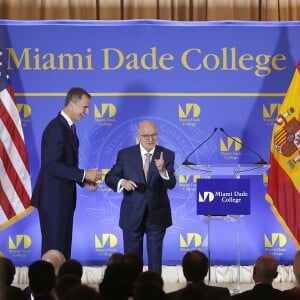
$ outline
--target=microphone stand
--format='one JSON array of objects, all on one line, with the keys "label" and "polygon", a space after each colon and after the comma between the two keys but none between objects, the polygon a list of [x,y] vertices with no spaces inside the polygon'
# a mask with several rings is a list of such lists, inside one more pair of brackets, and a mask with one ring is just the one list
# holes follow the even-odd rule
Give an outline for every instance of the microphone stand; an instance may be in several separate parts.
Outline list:
[{"label": "microphone stand", "polygon": [[222,132],[228,137],[234,141],[238,143],[244,147],[251,152],[257,155],[260,159],[261,160],[255,163],[257,164],[266,165],[267,163],[262,157],[259,153],[250,148],[246,145],[242,143],[238,140],[234,138],[235,137],[229,135],[223,128],[219,128],[221,132]]},{"label": "microphone stand", "polygon": [[217,128],[214,128],[213,132],[199,145],[190,153],[189,154],[186,158],[182,163],[182,165],[196,165],[195,163],[191,162],[188,160],[190,156],[202,146],[210,139],[211,139],[213,135],[214,135],[217,130]]}]

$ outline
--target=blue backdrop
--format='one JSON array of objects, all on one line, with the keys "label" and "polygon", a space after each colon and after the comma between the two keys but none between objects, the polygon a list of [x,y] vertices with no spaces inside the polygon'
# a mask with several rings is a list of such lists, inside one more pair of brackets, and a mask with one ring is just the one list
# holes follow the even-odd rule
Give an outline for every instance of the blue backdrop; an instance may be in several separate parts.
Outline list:
[{"label": "blue backdrop", "polygon": [[[103,22],[67,21],[0,21],[0,47],[3,51],[16,95],[29,155],[33,186],[40,166],[40,143],[43,130],[47,124],[63,106],[65,93],[73,86],[80,86],[92,93],[92,103],[89,115],[76,126],[81,141],[80,152],[80,166],[84,168],[97,167],[105,174],[114,162],[119,149],[136,143],[136,126],[142,119],[149,119],[157,123],[159,131],[159,143],[175,151],[176,157],[175,168],[179,167],[189,153],[211,134],[214,128],[222,128],[248,148],[232,140],[218,129],[213,137],[189,158],[196,164],[250,164],[259,161],[259,155],[268,161],[272,129],[278,110],[293,74],[300,50],[299,41],[294,38],[300,35],[300,22],[170,22],[150,21],[107,21]],[[121,194],[113,193],[102,182],[95,194],[79,187],[77,207],[75,215],[72,256],[85,264],[104,263],[113,252],[122,252],[122,237],[118,222]],[[240,218],[241,264],[253,263],[256,258],[263,253],[273,254],[282,263],[291,263],[295,249],[294,245],[271,211],[269,203],[265,200],[267,173],[249,176],[251,184],[251,214]],[[164,244],[163,257],[164,264],[180,263],[184,253],[192,248],[208,252],[208,222],[198,215],[196,209],[196,194],[198,174],[181,174],[177,178],[177,187],[170,192],[173,220],[173,226],[168,229]],[[0,233],[0,249],[18,265],[28,264],[39,257],[41,240],[37,215],[36,211]],[[233,264],[236,260],[236,242],[237,222],[218,220],[210,221],[209,247],[213,264]],[[259,154],[249,151],[249,147]]]}]

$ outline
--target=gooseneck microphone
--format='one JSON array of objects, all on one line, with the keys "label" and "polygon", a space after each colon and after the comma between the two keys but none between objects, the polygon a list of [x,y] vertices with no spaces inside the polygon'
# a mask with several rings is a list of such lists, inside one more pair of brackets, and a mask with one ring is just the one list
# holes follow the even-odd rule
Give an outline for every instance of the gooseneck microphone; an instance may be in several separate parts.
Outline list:
[{"label": "gooseneck microphone", "polygon": [[209,140],[210,140],[217,130],[217,128],[214,128],[213,132],[200,144],[190,153],[189,154],[183,162],[182,165],[195,165],[195,163],[191,162],[188,160],[190,156],[202,146]]},{"label": "gooseneck microphone", "polygon": [[257,155],[260,159],[260,161],[256,162],[256,164],[260,164],[264,165],[267,164],[267,163],[258,152],[255,151],[249,147],[232,136],[227,133],[223,128],[219,128],[221,132],[222,132],[228,137],[234,141],[238,143],[244,147],[251,152]]}]

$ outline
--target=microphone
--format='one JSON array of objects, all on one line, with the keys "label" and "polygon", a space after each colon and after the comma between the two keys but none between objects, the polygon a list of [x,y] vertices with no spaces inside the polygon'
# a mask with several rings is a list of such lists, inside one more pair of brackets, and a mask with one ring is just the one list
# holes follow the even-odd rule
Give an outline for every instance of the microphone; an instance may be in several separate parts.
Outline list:
[{"label": "microphone", "polygon": [[223,128],[219,128],[220,130],[221,131],[228,137],[234,141],[238,143],[247,149],[251,152],[257,155],[260,159],[260,161],[256,162],[256,164],[260,164],[264,165],[267,164],[267,163],[258,152],[255,151],[239,141],[240,140],[235,139],[234,137],[229,135]]},{"label": "microphone", "polygon": [[197,150],[202,146],[210,139],[211,139],[213,135],[214,135],[217,130],[217,128],[214,128],[213,132],[200,144],[190,153],[189,154],[183,162],[182,165],[195,165],[195,163],[188,161],[189,157]]}]

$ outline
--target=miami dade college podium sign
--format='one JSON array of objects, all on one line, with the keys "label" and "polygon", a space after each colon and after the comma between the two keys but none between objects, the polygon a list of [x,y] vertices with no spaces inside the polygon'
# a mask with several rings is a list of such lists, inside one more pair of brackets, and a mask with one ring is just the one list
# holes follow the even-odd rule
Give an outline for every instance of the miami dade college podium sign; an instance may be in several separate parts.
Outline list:
[{"label": "miami dade college podium sign", "polygon": [[230,179],[226,178],[215,179],[211,178],[212,179],[197,179],[197,214],[200,215],[223,216],[226,215],[250,215],[250,179],[238,179],[234,178]]}]

